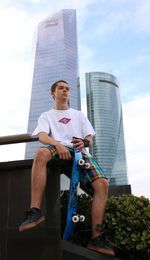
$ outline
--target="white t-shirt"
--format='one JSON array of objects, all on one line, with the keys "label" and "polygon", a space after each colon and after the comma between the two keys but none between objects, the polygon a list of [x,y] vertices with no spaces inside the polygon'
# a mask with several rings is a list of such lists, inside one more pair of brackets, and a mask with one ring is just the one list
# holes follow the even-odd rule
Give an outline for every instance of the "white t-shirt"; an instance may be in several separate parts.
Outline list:
[{"label": "white t-shirt", "polygon": [[39,118],[37,127],[35,129],[33,133],[33,135],[37,135],[41,132],[45,132],[50,136],[59,142],[67,146],[73,146],[71,142],[73,137],[76,137],[84,139],[87,135],[91,135],[94,136],[95,132],[91,124],[84,114],[80,111],[70,108],[66,110],[60,110],[52,109],[46,112],[43,112]]}]

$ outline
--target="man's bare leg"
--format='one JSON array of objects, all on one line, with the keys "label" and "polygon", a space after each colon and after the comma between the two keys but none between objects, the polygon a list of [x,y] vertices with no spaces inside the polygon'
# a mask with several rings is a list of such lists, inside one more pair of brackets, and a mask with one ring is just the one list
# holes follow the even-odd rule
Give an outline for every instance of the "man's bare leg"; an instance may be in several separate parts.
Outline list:
[{"label": "man's bare leg", "polygon": [[92,213],[91,211],[92,217],[92,237],[96,237],[96,236],[100,235],[101,231],[96,228],[97,224],[103,224],[103,222],[105,211],[106,204],[107,200],[108,192],[108,180],[104,178],[103,178],[95,180],[92,184],[92,186],[94,190],[94,194],[92,204]]},{"label": "man's bare leg", "polygon": [[43,195],[45,189],[46,181],[46,166],[48,161],[51,160],[51,156],[50,151],[46,148],[39,148],[36,153],[33,164],[32,168],[31,179],[31,207],[40,208]]},{"label": "man's bare leg", "polygon": [[113,249],[109,244],[107,241],[103,240],[103,239],[101,236],[101,230],[97,228],[98,223],[99,224],[102,225],[103,223],[105,211],[106,203],[107,203],[108,189],[108,180],[104,178],[103,178],[95,180],[92,184],[92,186],[94,190],[94,193],[92,205],[92,213],[91,211],[92,217],[92,238],[87,247],[90,249],[95,251],[106,255],[113,256],[115,255],[115,253]]},{"label": "man's bare leg", "polygon": [[39,148],[36,153],[33,164],[32,168],[31,179],[31,209],[26,212],[24,221],[23,222],[19,227],[19,231],[22,232],[22,231],[30,229],[37,226],[39,224],[45,220],[45,218],[42,214],[40,209],[41,205],[42,198],[46,183],[46,168],[47,162],[51,159],[51,155],[49,150],[46,148]]}]

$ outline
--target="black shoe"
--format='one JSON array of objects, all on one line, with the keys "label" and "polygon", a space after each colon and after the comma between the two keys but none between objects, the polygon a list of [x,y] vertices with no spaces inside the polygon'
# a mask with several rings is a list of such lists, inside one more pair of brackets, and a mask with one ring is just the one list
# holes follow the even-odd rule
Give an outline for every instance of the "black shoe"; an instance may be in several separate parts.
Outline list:
[{"label": "black shoe", "polygon": [[106,254],[104,255],[111,256],[115,256],[115,252],[112,246],[104,239],[103,239],[101,235],[98,236],[90,240],[87,246],[88,249],[95,251],[99,253]]},{"label": "black shoe", "polygon": [[32,208],[25,213],[25,217],[23,222],[19,227],[19,232],[32,228],[36,226],[45,220],[45,218],[43,215],[42,217],[41,210],[37,208]]}]

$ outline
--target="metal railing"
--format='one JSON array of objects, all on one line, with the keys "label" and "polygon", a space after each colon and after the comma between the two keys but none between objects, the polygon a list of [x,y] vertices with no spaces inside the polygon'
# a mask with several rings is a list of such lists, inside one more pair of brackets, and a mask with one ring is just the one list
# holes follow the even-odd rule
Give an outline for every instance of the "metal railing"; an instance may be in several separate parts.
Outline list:
[{"label": "metal railing", "polygon": [[26,133],[26,134],[11,135],[7,136],[1,136],[0,139],[0,145],[4,145],[17,143],[30,142],[37,141],[39,140],[38,136],[33,136],[29,134]]}]

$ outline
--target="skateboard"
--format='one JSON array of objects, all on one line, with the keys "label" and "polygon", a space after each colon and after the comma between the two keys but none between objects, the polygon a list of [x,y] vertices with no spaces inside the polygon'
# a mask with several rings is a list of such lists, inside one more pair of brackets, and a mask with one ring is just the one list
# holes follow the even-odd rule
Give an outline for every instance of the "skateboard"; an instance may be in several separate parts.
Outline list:
[{"label": "skateboard", "polygon": [[68,203],[67,222],[64,233],[63,238],[64,240],[68,240],[71,236],[73,233],[75,226],[76,223],[80,221],[81,222],[85,221],[85,217],[82,215],[77,214],[78,198],[78,189],[79,183],[80,171],[84,168],[88,169],[90,167],[89,163],[87,163],[83,160],[82,155],[82,153],[78,151],[74,148],[74,158],[71,176],[70,183],[69,199]]}]

